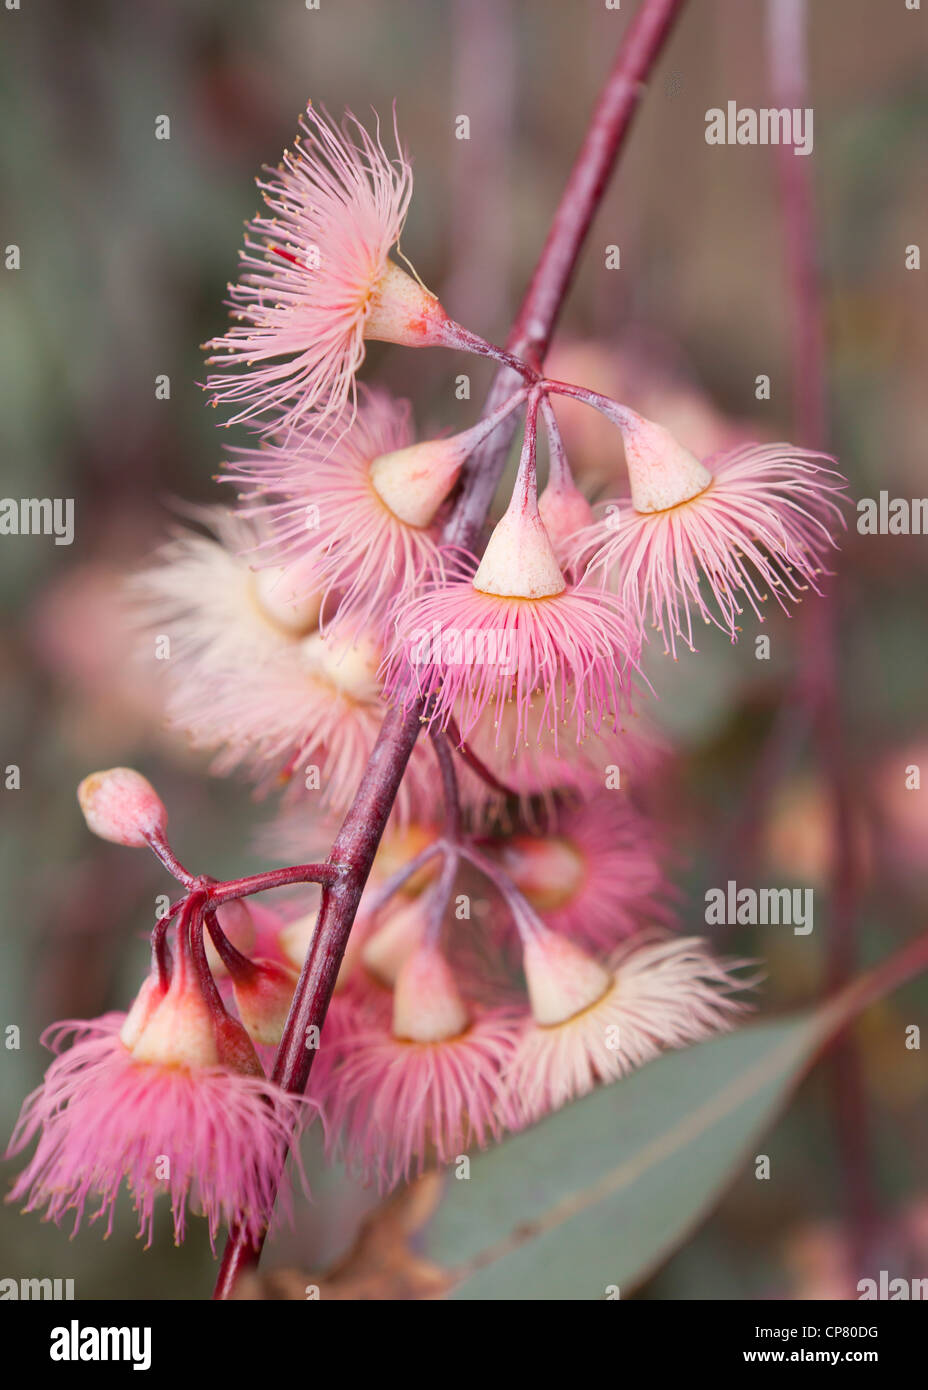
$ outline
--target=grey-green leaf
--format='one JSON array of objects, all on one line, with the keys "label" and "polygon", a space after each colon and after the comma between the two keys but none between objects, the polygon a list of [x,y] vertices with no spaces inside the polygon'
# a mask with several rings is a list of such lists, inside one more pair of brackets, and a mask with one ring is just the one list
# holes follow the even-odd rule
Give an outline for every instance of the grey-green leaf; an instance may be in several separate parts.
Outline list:
[{"label": "grey-green leaf", "polygon": [[830,1009],[749,1027],[664,1056],[618,1083],[603,1088],[487,1152],[472,1157],[469,1180],[449,1177],[444,1199],[425,1234],[425,1253],[456,1276],[450,1297],[465,1300],[584,1300],[628,1294],[684,1240],[720,1195],[750,1151],[751,1142],[768,1123],[835,1022]]}]

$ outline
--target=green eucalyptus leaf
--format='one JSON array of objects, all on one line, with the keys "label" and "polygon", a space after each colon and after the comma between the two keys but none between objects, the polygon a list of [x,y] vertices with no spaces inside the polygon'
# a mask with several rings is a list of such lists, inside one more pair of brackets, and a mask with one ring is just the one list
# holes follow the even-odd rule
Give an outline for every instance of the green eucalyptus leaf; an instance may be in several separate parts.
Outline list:
[{"label": "green eucalyptus leaf", "polygon": [[443,1201],[424,1235],[427,1255],[453,1273],[450,1297],[463,1300],[596,1299],[627,1295],[685,1239],[720,1196],[836,1022],[833,1007],[745,1028],[664,1056],[621,1081],[602,1088],[485,1153],[471,1157],[469,1180],[449,1178]]}]

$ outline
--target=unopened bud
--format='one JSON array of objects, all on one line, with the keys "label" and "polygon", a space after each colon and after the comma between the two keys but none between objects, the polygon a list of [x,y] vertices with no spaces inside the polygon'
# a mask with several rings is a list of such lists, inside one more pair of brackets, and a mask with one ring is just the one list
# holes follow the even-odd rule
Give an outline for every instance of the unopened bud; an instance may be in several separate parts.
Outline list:
[{"label": "unopened bud", "polygon": [[351,640],[335,642],[316,633],[305,639],[302,645],[303,656],[308,666],[338,690],[361,702],[369,703],[377,699],[382,688],[377,676],[382,657],[382,647],[371,634],[361,632]]},{"label": "unopened bud", "polygon": [[378,457],[372,461],[370,472],[371,484],[389,510],[400,520],[411,526],[422,528],[431,524],[439,508],[453,486],[471,448],[466,435],[422,442]]},{"label": "unopened bud", "polygon": [[426,923],[426,910],[421,900],[394,906],[382,914],[382,923],[365,942],[361,950],[361,959],[365,968],[383,984],[392,988],[402,967],[422,941]]},{"label": "unopened bud", "polygon": [[[315,911],[287,923],[278,933],[278,944],[281,951],[295,968],[302,969],[303,964],[315,931],[319,913]],[[353,938],[349,937],[349,946]]]},{"label": "unopened bud", "polygon": [[543,912],[555,911],[573,900],[583,887],[586,875],[584,860],[573,844],[561,837],[520,835],[505,841],[505,856],[506,868],[520,890],[537,910]]},{"label": "unopened bud", "polygon": [[120,1039],[127,1048],[132,1048],[155,1011],[164,999],[167,991],[167,985],[162,983],[160,976],[156,971],[147,976],[127,1014],[120,1033]]},{"label": "unopened bud", "polygon": [[251,1039],[242,1024],[225,1012],[216,1021],[216,1039],[220,1065],[245,1075],[264,1076],[264,1070],[258,1057]]},{"label": "unopened bud", "polygon": [[103,839],[126,846],[145,847],[153,836],[163,834],[167,823],[166,809],[152,786],[141,774],[130,768],[115,768],[91,774],[80,783],[76,794],[89,829]]},{"label": "unopened bud", "polygon": [[548,486],[539,498],[538,509],[551,543],[557,553],[562,553],[570,548],[580,532],[593,521],[593,514],[588,499],[574,486],[553,488]]},{"label": "unopened bud", "polygon": [[317,627],[322,600],[320,594],[303,592],[303,587],[289,570],[279,567],[267,567],[256,571],[252,577],[255,599],[263,615],[286,633],[298,636],[310,633]]},{"label": "unopened bud", "polygon": [[218,1065],[220,1061],[215,1014],[198,988],[187,981],[186,972],[177,965],[167,992],[129,1047],[136,1061],[163,1066],[185,1067],[194,1070]]}]

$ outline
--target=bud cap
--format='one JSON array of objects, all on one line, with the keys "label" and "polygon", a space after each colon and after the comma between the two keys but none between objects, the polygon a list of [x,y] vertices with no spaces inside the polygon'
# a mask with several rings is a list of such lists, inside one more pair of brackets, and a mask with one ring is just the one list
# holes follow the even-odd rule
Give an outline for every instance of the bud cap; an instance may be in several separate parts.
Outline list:
[{"label": "bud cap", "polygon": [[691,499],[704,491],[712,480],[712,475],[692,453],[681,445],[671,433],[662,426],[630,412],[631,420],[621,425],[633,507],[637,512],[648,513],[664,511]]},{"label": "bud cap", "polygon": [[470,1020],[468,1011],[455,982],[450,966],[439,950],[426,946],[419,949],[405,962],[398,975],[394,995],[393,1032],[396,1037],[422,1043],[436,1043],[458,1036],[466,1029]]},{"label": "bud cap", "polygon": [[361,949],[361,960],[366,969],[382,983],[390,987],[394,985],[403,966],[421,944],[426,926],[426,912],[420,899],[392,908],[383,915],[383,922],[368,938]]},{"label": "bud cap", "polygon": [[365,339],[386,341],[409,346],[436,346],[445,343],[450,322],[438,299],[415,279],[393,261],[389,260],[371,293],[364,328]]},{"label": "bud cap", "polygon": [[565,590],[566,584],[545,527],[538,513],[511,506],[494,529],[472,583],[476,590],[495,596],[534,599],[558,595]]},{"label": "bud cap", "polygon": [[368,703],[377,699],[381,690],[378,673],[382,655],[381,646],[371,634],[361,632],[350,642],[340,642],[335,645],[317,632],[303,640],[302,653],[307,666],[339,691],[362,703]]},{"label": "bud cap", "polygon": [[374,458],[370,468],[371,484],[383,503],[398,519],[411,526],[422,528],[429,526],[452,487],[470,450],[457,436],[418,443]]},{"label": "bud cap", "polygon": [[242,1023],[254,1041],[275,1047],[281,1040],[298,976],[290,967],[266,959],[252,963],[253,967],[238,978],[233,977],[233,988],[236,1004]]},{"label": "bud cap", "polygon": [[560,551],[568,549],[581,531],[593,521],[592,509],[586,497],[575,487],[554,489],[548,486],[539,497],[538,508],[548,536],[555,550]]},{"label": "bud cap", "polygon": [[524,947],[523,960],[532,1012],[537,1023],[544,1026],[561,1024],[597,1002],[610,988],[612,980],[608,972],[572,941],[546,930],[529,938]]},{"label": "bud cap", "polygon": [[254,571],[252,578],[255,600],[263,616],[275,626],[289,635],[298,636],[310,633],[317,627],[322,601],[321,594],[304,592],[304,588],[290,571],[278,566],[270,566]]}]

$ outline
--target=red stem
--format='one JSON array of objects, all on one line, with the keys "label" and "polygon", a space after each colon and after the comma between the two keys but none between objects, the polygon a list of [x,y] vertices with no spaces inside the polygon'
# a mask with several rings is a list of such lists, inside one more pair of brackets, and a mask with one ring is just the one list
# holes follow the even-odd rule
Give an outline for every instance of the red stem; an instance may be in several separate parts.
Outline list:
[{"label": "red stem", "polygon": [[[792,340],[791,363],[793,409],[798,438],[805,448],[822,449],[826,448],[827,424],[824,320],[824,300],[820,271],[814,193],[809,162],[795,154],[793,145],[784,143],[775,147],[782,206],[792,314]],[[806,0],[770,0],[768,28],[772,92],[775,101],[784,108],[803,108],[807,103]]]},{"label": "red stem", "polygon": [[[623,39],[592,116],[525,297],[506,344],[509,352],[541,365],[587,233],[644,90],[643,83],[659,55],[685,0],[644,0]],[[328,862],[336,877],[324,886],[316,930],[305,960],[274,1068],[274,1080],[287,1090],[303,1093],[315,1052],[303,1044],[311,1024],[321,1028],[363,888],[421,725],[421,706],[417,704],[405,712],[397,705],[387,713],[357,792],[333,845]],[[443,536],[443,542],[474,550],[478,542],[505,462],[515,425],[505,424],[472,455],[459,499]],[[239,1229],[230,1232],[213,1297],[228,1299],[241,1272],[258,1261],[264,1237],[252,1243]],[[497,375],[485,410],[490,413],[520,384],[508,367]]]},{"label": "red stem", "polygon": [[519,466],[513,492],[513,500],[518,506],[520,515],[538,516],[536,455],[537,443],[537,421],[539,406],[539,395],[533,391],[529,398],[526,414],[524,435]]},{"label": "red stem", "polygon": [[176,880],[188,888],[193,888],[198,882],[197,877],[184,867],[177,858],[162,831],[154,831],[148,837],[148,843],[153,852],[162,864]]},{"label": "red stem", "polygon": [[399,890],[410,879],[433,858],[439,855],[447,855],[449,848],[441,838],[434,841],[412,859],[407,861],[388,878],[375,889],[371,890],[365,911],[374,916]]},{"label": "red stem", "polygon": [[[811,605],[800,628],[800,697],[809,715],[830,794],[833,855],[830,876],[830,913],[825,988],[828,993],[841,989],[852,976],[857,964],[856,903],[859,875],[856,861],[852,777],[844,742],[837,646],[835,595],[830,601]],[[776,147],[791,311],[793,406],[796,434],[804,447],[827,450],[828,428],[824,298],[819,259],[814,189],[808,161],[796,157],[791,144]],[[866,1097],[857,1040],[851,1032],[842,1039],[831,1057],[835,1133],[843,1174],[855,1271],[863,1274],[877,1222],[877,1202],[872,1180]],[[773,104],[785,108],[802,108],[808,104],[806,0],[770,0],[768,30]]]},{"label": "red stem", "polygon": [[290,866],[218,883],[209,883],[205,890],[208,894],[209,906],[213,908],[229,901],[289,885],[310,882],[325,885],[334,881],[338,874],[330,861],[324,864],[318,863]]},{"label": "red stem", "polygon": [[460,837],[462,817],[458,785],[451,746],[447,735],[440,731],[434,729],[431,734],[431,742],[439,767],[441,777],[445,815],[445,838],[453,845]]},{"label": "red stem", "polygon": [[237,982],[253,978],[257,973],[257,968],[251,960],[239,952],[223,931],[215,912],[207,909],[204,913],[204,921],[218,955],[232,978]]},{"label": "red stem", "polygon": [[552,493],[571,493],[576,489],[566,450],[557,423],[555,414],[549,398],[545,394],[541,403],[548,445],[549,465],[547,488]]},{"label": "red stem", "polygon": [[469,843],[462,843],[460,847],[461,857],[467,859],[499,892],[506,904],[515,925],[523,942],[533,935],[544,934],[548,930],[540,916],[504,869]]},{"label": "red stem", "polygon": [[487,786],[508,798],[518,799],[520,792],[499,779],[483,761],[461,737],[456,721],[452,717],[447,720],[446,734],[455,751],[465,763]]}]

